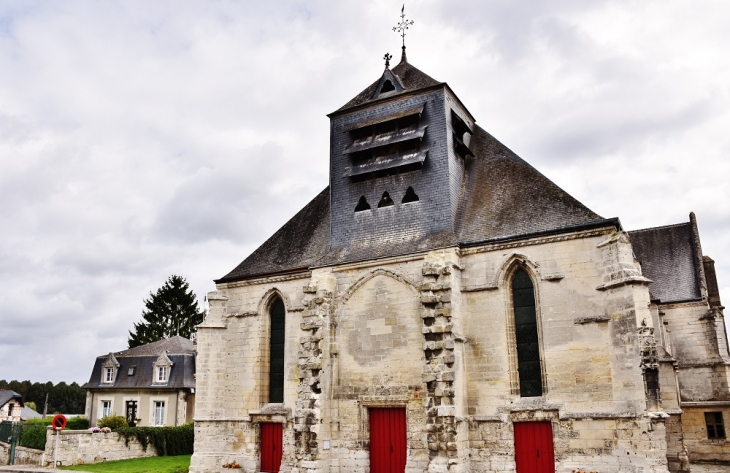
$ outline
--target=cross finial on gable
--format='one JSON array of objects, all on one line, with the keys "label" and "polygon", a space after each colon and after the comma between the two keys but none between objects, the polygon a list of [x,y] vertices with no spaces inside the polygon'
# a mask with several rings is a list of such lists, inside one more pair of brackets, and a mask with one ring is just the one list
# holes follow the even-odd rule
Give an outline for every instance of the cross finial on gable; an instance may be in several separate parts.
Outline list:
[{"label": "cross finial on gable", "polygon": [[402,48],[403,56],[402,60],[405,60],[405,39],[406,31],[410,26],[414,24],[414,20],[406,20],[404,10],[404,4],[401,13],[401,21],[397,25],[393,27],[393,31],[399,33],[402,38]]},{"label": "cross finial on gable", "polygon": [[383,58],[385,61],[385,67],[388,68],[391,60],[393,56],[386,52],[386,53]]}]

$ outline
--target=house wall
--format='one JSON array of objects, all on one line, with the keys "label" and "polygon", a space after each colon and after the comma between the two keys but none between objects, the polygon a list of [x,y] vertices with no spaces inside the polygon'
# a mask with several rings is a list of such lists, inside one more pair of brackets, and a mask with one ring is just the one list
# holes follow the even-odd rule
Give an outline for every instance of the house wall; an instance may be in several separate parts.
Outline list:
[{"label": "house wall", "polygon": [[[21,420],[21,403],[17,400],[12,400],[1,406],[0,407],[0,420],[19,421]],[[13,407],[12,416],[8,414],[10,414],[10,409],[11,403]]]},{"label": "house wall", "polygon": [[[408,437],[407,471],[514,471],[514,422],[544,420],[552,423],[558,472],[582,468],[595,471],[666,471],[666,432],[662,415],[647,415],[641,365],[649,362],[642,349],[652,325],[647,284],[633,259],[628,239],[607,229],[478,248],[441,250],[399,258],[317,269],[306,274],[219,285],[218,291],[209,294],[210,312],[198,331],[196,445],[191,472],[215,471],[225,462],[237,460],[248,471],[258,471],[259,422],[284,423],[282,471],[369,471],[369,407],[405,407]],[[520,398],[511,323],[510,288],[506,278],[516,263],[527,269],[535,284],[544,364],[545,394],[537,398]],[[274,292],[283,298],[287,311],[286,336],[285,397],[283,405],[270,406],[266,403],[268,307]]]},{"label": "house wall", "polygon": [[158,401],[165,401],[165,426],[172,426],[180,425],[192,421],[192,417],[189,413],[188,403],[194,403],[194,395],[186,394],[183,390],[173,391],[152,390],[148,391],[119,391],[111,390],[97,391],[87,390],[86,409],[86,415],[90,420],[90,425],[95,426],[102,416],[102,401],[112,401],[111,414],[126,417],[126,401],[137,401],[137,416],[140,420],[136,426],[154,426],[154,413],[153,402]]}]

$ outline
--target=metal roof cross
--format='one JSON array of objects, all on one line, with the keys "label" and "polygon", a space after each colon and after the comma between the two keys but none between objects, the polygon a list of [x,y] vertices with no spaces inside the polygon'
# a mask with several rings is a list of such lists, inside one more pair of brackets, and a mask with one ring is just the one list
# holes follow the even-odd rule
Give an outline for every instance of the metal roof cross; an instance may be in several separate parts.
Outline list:
[{"label": "metal roof cross", "polygon": [[406,31],[410,26],[414,24],[414,20],[406,20],[404,12],[404,4],[401,13],[401,21],[397,25],[393,27],[393,31],[399,33],[402,37],[402,48],[405,49],[405,39]]}]

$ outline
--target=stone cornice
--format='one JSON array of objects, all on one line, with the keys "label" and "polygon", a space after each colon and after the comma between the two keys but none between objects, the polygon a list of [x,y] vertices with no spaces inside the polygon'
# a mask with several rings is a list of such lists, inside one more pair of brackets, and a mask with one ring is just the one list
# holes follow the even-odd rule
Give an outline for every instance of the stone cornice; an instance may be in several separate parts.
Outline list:
[{"label": "stone cornice", "polygon": [[579,231],[565,234],[537,237],[499,243],[487,243],[482,246],[463,248],[460,249],[462,256],[468,255],[514,248],[530,246],[588,238],[599,236],[609,235],[616,231],[612,226],[598,229]]},{"label": "stone cornice", "polygon": [[264,276],[253,279],[226,283],[220,283],[215,286],[219,290],[236,288],[262,284],[264,283],[268,284],[273,283],[305,279],[311,277],[312,272],[308,270],[303,272],[277,276]]}]

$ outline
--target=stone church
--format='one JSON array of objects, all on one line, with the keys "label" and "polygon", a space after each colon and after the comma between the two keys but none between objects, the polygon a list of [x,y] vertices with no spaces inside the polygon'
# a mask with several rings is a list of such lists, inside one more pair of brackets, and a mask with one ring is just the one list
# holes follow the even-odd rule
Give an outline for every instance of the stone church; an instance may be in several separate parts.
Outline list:
[{"label": "stone church", "polygon": [[617,218],[603,218],[579,202],[475,123],[475,117],[447,83],[435,80],[409,63],[403,50],[401,61],[330,116],[330,184],[260,247],[217,282],[209,296],[210,312],[198,330],[196,430],[191,472],[229,471],[222,466],[235,461],[246,471],[381,473],[426,472],[647,472],[690,471],[690,461],[729,461],[730,447],[723,422],[730,418],[729,353],[713,260],[702,254],[696,219],[663,227],[626,232]]}]

